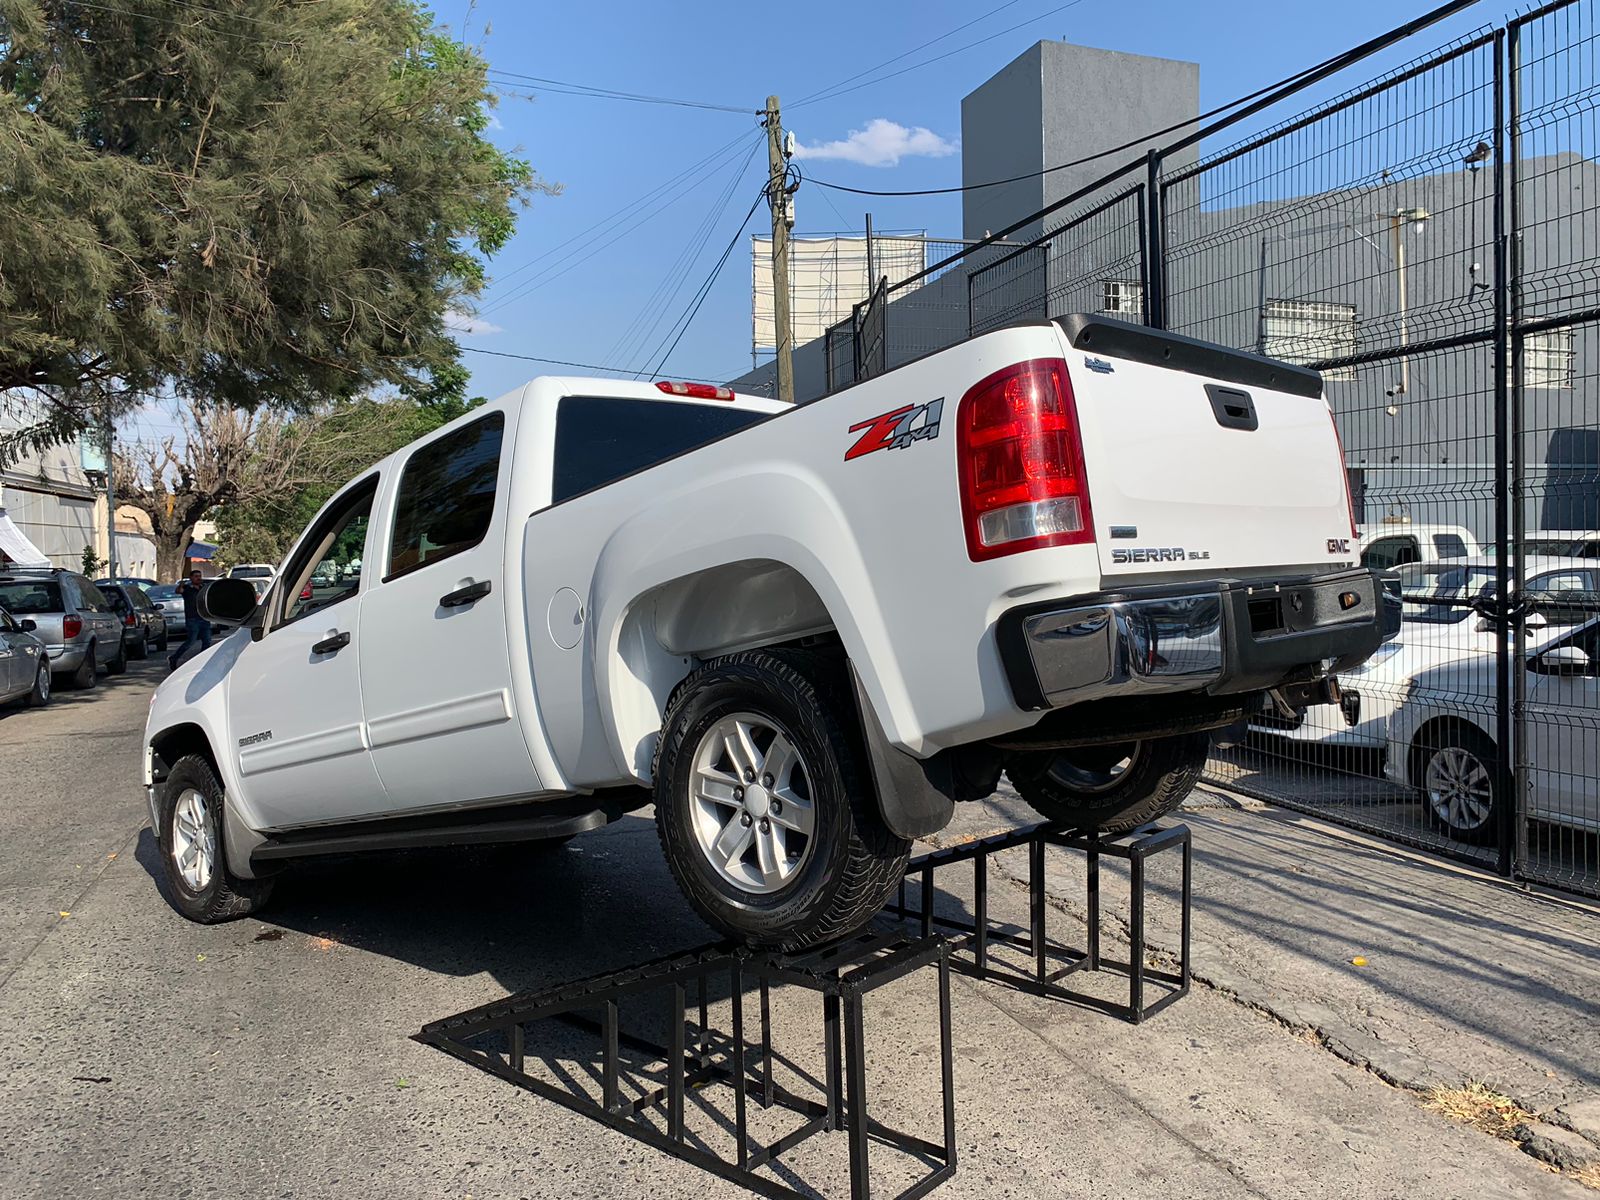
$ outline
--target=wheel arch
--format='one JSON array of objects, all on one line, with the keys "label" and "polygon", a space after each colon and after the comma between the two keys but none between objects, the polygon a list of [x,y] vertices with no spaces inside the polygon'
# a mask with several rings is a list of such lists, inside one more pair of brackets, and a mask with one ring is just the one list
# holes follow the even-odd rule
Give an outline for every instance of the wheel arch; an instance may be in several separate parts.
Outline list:
[{"label": "wheel arch", "polygon": [[1415,787],[1421,789],[1426,753],[1438,745],[1437,738],[1465,731],[1487,741],[1498,753],[1498,748],[1493,732],[1478,720],[1476,714],[1455,712],[1432,716],[1418,727],[1407,750],[1406,766],[1410,783]]}]

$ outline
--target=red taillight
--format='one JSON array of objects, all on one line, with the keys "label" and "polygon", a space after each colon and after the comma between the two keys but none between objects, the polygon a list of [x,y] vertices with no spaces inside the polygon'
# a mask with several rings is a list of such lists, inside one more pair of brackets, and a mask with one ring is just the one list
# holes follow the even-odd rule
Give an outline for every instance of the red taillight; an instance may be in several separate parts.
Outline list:
[{"label": "red taillight", "polygon": [[73,615],[66,615],[63,620],[63,635],[65,640],[70,640],[80,635],[83,627],[80,617]]},{"label": "red taillight", "polygon": [[1040,359],[1013,365],[982,380],[963,396],[956,419],[961,498],[969,557],[976,561],[1046,546],[1093,543],[1094,537],[1077,411],[1064,360]]},{"label": "red taillight", "polygon": [[130,612],[124,618],[124,625],[128,627],[133,627],[137,625],[138,619],[136,615]]},{"label": "red taillight", "polygon": [[1329,412],[1338,451],[1339,468],[1343,482],[1352,540],[1359,538],[1353,495],[1350,488],[1349,473],[1336,419],[1330,406]]},{"label": "red taillight", "polygon": [[657,389],[668,394],[702,399],[731,400],[735,398],[733,392],[727,388],[707,384],[665,381],[656,381]]},{"label": "red taillight", "polygon": [[312,590],[312,586],[309,582],[303,588],[299,596],[300,601],[307,601],[311,599],[313,594]]}]

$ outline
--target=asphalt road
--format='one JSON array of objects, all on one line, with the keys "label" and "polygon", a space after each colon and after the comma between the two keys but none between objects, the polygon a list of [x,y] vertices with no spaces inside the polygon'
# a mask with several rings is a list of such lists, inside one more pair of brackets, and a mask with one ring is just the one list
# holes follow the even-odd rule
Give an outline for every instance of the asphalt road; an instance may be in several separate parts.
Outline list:
[{"label": "asphalt road", "polygon": [[[745,1193],[409,1040],[423,1023],[516,990],[592,973],[710,940],[669,881],[647,813],[552,852],[486,857],[444,853],[331,864],[287,881],[262,917],[206,929],[183,921],[162,900],[138,777],[140,731],[157,663],[84,693],[62,693],[49,710],[0,714],[0,1131],[0,1197],[416,1197],[733,1196]],[[1296,992],[1374,1007],[1324,961],[1348,936],[1322,912],[1288,928],[1252,925],[1245,908],[1289,905],[1295,877],[1273,857],[1299,854],[1261,818],[1197,814],[1197,948],[1201,968],[1259,977],[1256,998],[1206,986],[1142,1027],[958,978],[954,988],[959,1173],[936,1196],[1275,1197],[1593,1196],[1509,1146],[1423,1110],[1415,1096],[1264,1012],[1274,999],[1273,954],[1295,963]],[[868,1017],[869,1081],[881,1114],[926,1135],[938,1128],[928,1083],[936,1060],[930,976],[922,972],[875,996]],[[1592,915],[1544,916],[1545,975],[1595,960]],[[826,1195],[847,1194],[843,1144],[823,1138],[795,1159],[787,1182]],[[797,1064],[806,1069],[809,1029],[795,1000],[779,994],[774,1007]],[[875,1149],[875,1187],[890,1195],[910,1167]],[[1363,896],[1341,876],[1337,903],[1357,925]],[[1021,918],[1023,894],[997,888],[998,914]],[[581,1079],[594,1063],[577,1052],[552,1064]],[[964,812],[962,828],[976,832],[1004,808]],[[697,1121],[714,1130],[710,1089],[696,1095]],[[1570,1043],[1551,1071],[1595,1060]],[[1449,953],[1428,941],[1416,953],[1430,962]],[[1438,922],[1452,919],[1437,894],[1428,902]],[[1464,906],[1486,904],[1469,880]],[[1371,874],[1365,859],[1338,871]]]}]

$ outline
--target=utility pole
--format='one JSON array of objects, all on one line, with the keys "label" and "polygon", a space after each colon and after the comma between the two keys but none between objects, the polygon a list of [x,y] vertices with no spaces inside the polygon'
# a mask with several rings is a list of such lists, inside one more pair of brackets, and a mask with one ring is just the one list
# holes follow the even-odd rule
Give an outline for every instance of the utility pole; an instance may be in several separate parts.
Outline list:
[{"label": "utility pole", "polygon": [[116,507],[114,493],[114,472],[113,455],[114,429],[111,412],[111,401],[107,396],[105,405],[103,430],[105,453],[108,553],[107,566],[109,577],[114,578],[119,576],[116,540]]},{"label": "utility pole", "polygon": [[769,158],[769,179],[768,192],[772,221],[772,269],[776,342],[776,369],[779,400],[791,404],[795,403],[792,355],[793,334],[788,266],[789,250],[789,195],[786,182],[788,153],[782,128],[778,95],[769,95],[765,112]]}]

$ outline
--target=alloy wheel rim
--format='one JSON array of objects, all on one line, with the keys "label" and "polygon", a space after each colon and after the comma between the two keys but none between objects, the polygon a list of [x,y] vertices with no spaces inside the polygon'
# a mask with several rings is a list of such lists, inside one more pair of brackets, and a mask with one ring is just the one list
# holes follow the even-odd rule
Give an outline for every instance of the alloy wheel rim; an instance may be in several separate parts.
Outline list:
[{"label": "alloy wheel rim", "polygon": [[48,700],[50,693],[50,674],[46,665],[41,664],[38,674],[37,681],[38,692],[41,700]]},{"label": "alloy wheel rim", "polygon": [[1450,746],[1436,751],[1429,760],[1426,768],[1424,786],[1432,810],[1439,819],[1452,828],[1469,831],[1479,828],[1489,820],[1493,803],[1492,777],[1488,768],[1474,753],[1460,747]]},{"label": "alloy wheel rim", "polygon": [[214,868],[216,842],[214,825],[206,798],[195,788],[186,788],[173,807],[171,855],[175,866],[185,885],[194,892],[200,892],[209,885]]},{"label": "alloy wheel rim", "polygon": [[815,840],[815,813],[809,772],[790,735],[768,718],[743,711],[718,720],[702,735],[693,757],[690,822],[699,848],[720,879],[749,894],[771,894],[789,884],[809,861]]}]

